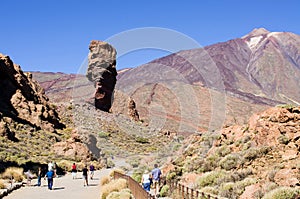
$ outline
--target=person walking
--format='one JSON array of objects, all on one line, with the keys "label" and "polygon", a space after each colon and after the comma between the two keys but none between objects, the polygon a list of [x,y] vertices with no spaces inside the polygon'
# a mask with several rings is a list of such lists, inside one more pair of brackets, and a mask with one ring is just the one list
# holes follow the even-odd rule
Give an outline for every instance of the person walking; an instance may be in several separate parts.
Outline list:
[{"label": "person walking", "polygon": [[52,163],[53,165],[54,176],[57,177],[58,177],[57,172],[57,166],[56,162],[53,161]]},{"label": "person walking", "polygon": [[91,165],[90,163],[90,169],[89,167],[90,171],[90,179],[93,180],[94,172],[95,168],[92,163]]},{"label": "person walking", "polygon": [[29,170],[23,174],[27,175],[26,176],[27,180],[27,186],[31,186],[31,181],[33,178],[34,177],[30,170]]},{"label": "person walking", "polygon": [[148,170],[145,170],[144,174],[142,176],[141,182],[144,189],[145,190],[148,192],[150,192],[151,180],[151,178]]},{"label": "person walking", "polygon": [[82,172],[84,182],[84,186],[88,186],[88,170],[86,164],[82,171],[83,173]]},{"label": "person walking", "polygon": [[40,166],[38,169],[37,176],[37,186],[41,186],[42,170]]},{"label": "person walking", "polygon": [[48,189],[51,190],[52,190],[53,184],[53,179],[55,176],[54,177],[54,172],[55,171],[51,170],[47,172],[45,176],[45,179],[47,176],[48,184]]},{"label": "person walking", "polygon": [[48,171],[53,170],[54,165],[52,164],[54,163],[50,162],[48,164]]},{"label": "person walking", "polygon": [[72,171],[72,178],[75,179],[76,179],[77,167],[75,163],[73,163],[71,173]]},{"label": "person walking", "polygon": [[154,168],[151,173],[153,181],[154,191],[155,189],[154,193],[156,197],[159,193],[159,188],[160,178],[162,174],[160,169],[159,169],[157,164],[154,164]]}]

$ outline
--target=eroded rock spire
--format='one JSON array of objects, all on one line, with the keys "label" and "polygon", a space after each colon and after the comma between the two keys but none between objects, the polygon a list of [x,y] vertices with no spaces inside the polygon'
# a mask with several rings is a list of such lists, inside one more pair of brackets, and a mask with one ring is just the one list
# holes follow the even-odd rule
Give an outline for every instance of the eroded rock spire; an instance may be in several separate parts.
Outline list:
[{"label": "eroded rock spire", "polygon": [[90,44],[89,49],[90,51],[88,57],[88,70],[86,75],[89,80],[90,81],[94,82],[95,88],[96,88],[95,93],[95,107],[99,109],[104,111],[109,112],[112,105],[112,97],[116,82],[117,71],[116,70],[116,50],[109,44],[105,42],[101,41],[97,41],[93,40]]}]

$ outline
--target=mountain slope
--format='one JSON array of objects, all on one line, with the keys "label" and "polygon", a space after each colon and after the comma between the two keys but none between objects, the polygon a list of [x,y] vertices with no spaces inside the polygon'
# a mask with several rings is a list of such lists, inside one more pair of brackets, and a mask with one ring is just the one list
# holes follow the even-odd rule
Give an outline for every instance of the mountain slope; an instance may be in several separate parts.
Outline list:
[{"label": "mountain slope", "polygon": [[[300,94],[300,67],[299,62],[300,36],[295,34],[282,32],[272,33],[264,29],[256,29],[243,37],[197,49],[181,51],[129,70],[119,76],[116,89],[120,92],[131,97],[135,100],[140,116],[143,120],[151,123],[152,117],[168,115],[168,120],[174,125],[185,126],[188,122],[193,123],[195,127],[180,128],[176,127],[176,130],[185,130],[190,131],[202,129],[216,129],[233,122],[227,119],[231,117],[243,118],[244,122],[253,112],[246,107],[253,107],[257,110],[261,110],[269,106],[285,103],[299,104]],[[243,102],[236,105],[233,109],[241,109],[234,114],[230,113],[231,100]],[[113,112],[119,112],[123,109],[118,101],[113,106]],[[201,119],[208,121],[204,125]],[[166,129],[170,128],[166,121]],[[114,99],[118,100],[118,93]],[[158,110],[152,107],[159,106]],[[160,99],[154,98],[161,95]],[[200,108],[204,105],[206,109]],[[211,123],[219,123],[214,125]]]},{"label": "mountain slope", "polygon": [[[236,123],[243,123],[254,113],[274,105],[287,103],[299,104],[300,94],[300,60],[299,56],[300,36],[292,33],[280,32],[273,33],[261,28],[255,30],[241,38],[234,39],[229,41],[215,44],[199,49],[181,51],[132,69],[126,69],[118,72],[112,113],[128,115],[127,100],[131,97],[135,102],[141,119],[148,125],[154,128],[175,131],[187,131],[192,132],[203,129],[218,129],[224,126]],[[34,77],[41,83],[50,99],[56,102],[76,100],[93,102],[92,97],[94,93],[94,86],[82,75],[32,73]],[[160,123],[156,122],[162,119],[165,121]]]}]

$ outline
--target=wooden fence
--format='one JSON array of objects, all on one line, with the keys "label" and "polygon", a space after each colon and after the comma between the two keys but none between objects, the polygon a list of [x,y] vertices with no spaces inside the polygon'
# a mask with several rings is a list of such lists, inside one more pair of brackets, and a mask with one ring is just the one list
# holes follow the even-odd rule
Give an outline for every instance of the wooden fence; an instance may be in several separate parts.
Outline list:
[{"label": "wooden fence", "polygon": [[[164,185],[168,185],[169,187],[169,193],[174,196],[178,199],[225,199],[225,198],[206,193],[187,187],[173,180],[167,181],[165,179],[161,181],[160,188]],[[114,179],[122,178],[127,180],[129,188],[136,199],[155,199],[155,197],[144,190],[141,185],[129,176],[120,173],[116,171],[114,171]]]},{"label": "wooden fence", "polygon": [[136,199],[154,199],[156,198],[144,190],[142,186],[137,182],[129,176],[122,174],[118,172],[114,171],[114,179],[122,178],[127,180],[129,189],[130,189],[133,195]]},{"label": "wooden fence", "polygon": [[176,181],[167,181],[166,184],[169,185],[169,189],[170,193],[175,194],[176,198],[185,199],[221,199],[221,197],[220,197],[206,193],[187,187],[181,184]]}]

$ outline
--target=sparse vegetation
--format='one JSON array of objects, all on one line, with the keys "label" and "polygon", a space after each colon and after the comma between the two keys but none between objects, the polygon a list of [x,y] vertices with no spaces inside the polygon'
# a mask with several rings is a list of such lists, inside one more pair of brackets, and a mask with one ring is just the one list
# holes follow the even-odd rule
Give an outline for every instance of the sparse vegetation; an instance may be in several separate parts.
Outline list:
[{"label": "sparse vegetation", "polygon": [[149,143],[149,140],[147,138],[141,137],[136,137],[135,140],[137,142],[143,144]]},{"label": "sparse vegetation", "polygon": [[280,135],[277,139],[280,144],[284,144],[287,145],[288,144],[290,140],[287,136],[283,135]]},{"label": "sparse vegetation", "polygon": [[280,104],[276,106],[278,107],[288,109],[296,108],[295,107],[295,105],[291,104]]},{"label": "sparse vegetation", "polygon": [[205,173],[197,180],[197,184],[199,187],[200,188],[208,186],[212,186],[216,185],[219,179],[223,177],[226,173],[224,171],[220,170],[219,171],[215,170],[217,171],[213,171]]},{"label": "sparse vegetation", "polygon": [[98,133],[98,136],[101,138],[108,138],[110,135],[110,133],[101,131],[101,132]]},{"label": "sparse vegetation", "polygon": [[9,168],[8,167],[2,175],[3,180],[4,179],[8,179],[9,180],[13,179],[17,182],[22,182],[24,178],[23,171],[23,169],[22,168],[10,167]]},{"label": "sparse vegetation", "polygon": [[107,199],[131,199],[133,198],[131,194],[129,189],[123,189],[119,192],[111,192],[107,197]]},{"label": "sparse vegetation", "polygon": [[296,196],[300,194],[300,190],[298,189],[287,187],[279,187],[267,193],[263,198],[264,199],[294,199]]},{"label": "sparse vegetation", "polygon": [[106,199],[110,193],[115,192],[119,192],[123,189],[127,188],[127,181],[124,179],[115,179],[117,180],[112,180],[108,183],[103,185],[101,188],[101,195],[100,193],[101,197],[99,198],[103,199]]},{"label": "sparse vegetation", "polygon": [[219,164],[220,164],[221,168],[226,170],[230,170],[237,167],[237,165],[241,162],[241,158],[239,154],[230,154],[226,156],[221,160]]},{"label": "sparse vegetation", "polygon": [[142,172],[141,172],[137,170],[136,169],[131,177],[136,181],[139,182],[141,182],[142,176]]},{"label": "sparse vegetation", "polygon": [[163,197],[167,196],[169,191],[169,186],[168,185],[165,185],[161,188],[160,192],[160,196]]}]

